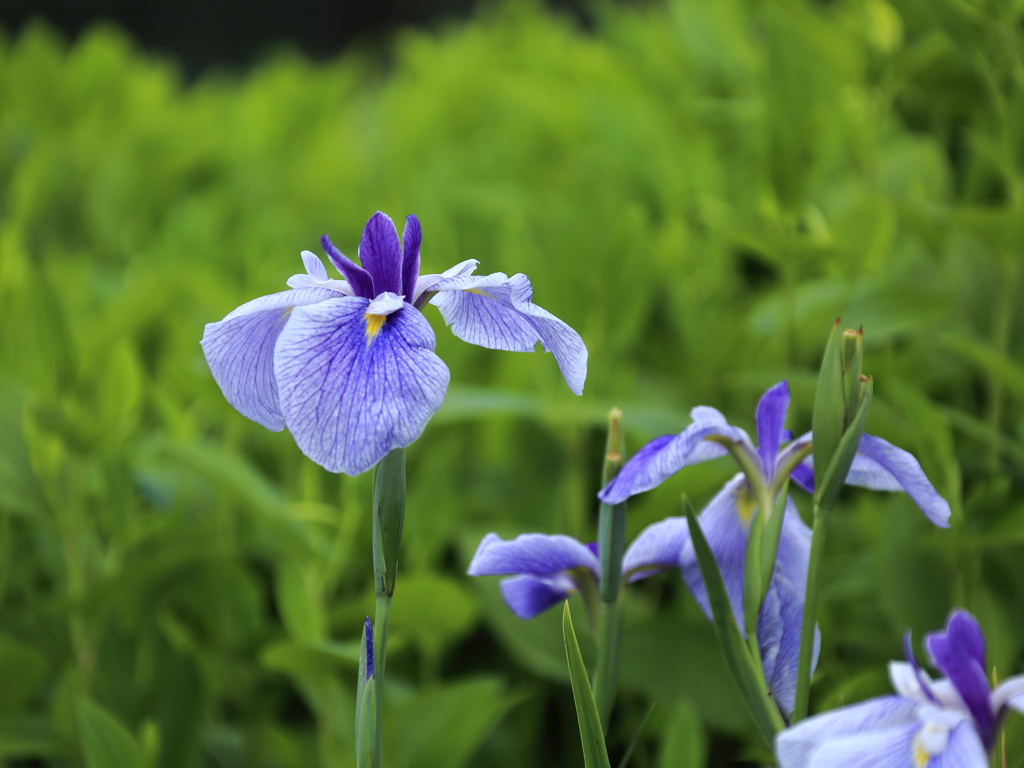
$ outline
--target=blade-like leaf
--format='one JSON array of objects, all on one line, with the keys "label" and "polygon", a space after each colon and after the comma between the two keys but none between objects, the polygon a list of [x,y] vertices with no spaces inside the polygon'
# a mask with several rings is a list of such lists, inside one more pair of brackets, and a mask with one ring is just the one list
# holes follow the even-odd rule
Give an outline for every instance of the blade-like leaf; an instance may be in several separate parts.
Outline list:
[{"label": "blade-like leaf", "polygon": [[873,397],[873,381],[869,378],[860,399],[858,411],[851,421],[836,450],[820,484],[816,486],[815,501],[816,507],[822,510],[829,510],[834,504],[845,482],[860,444],[866,419]]},{"label": "blade-like leaf", "polygon": [[652,703],[644,716],[619,764],[618,768],[627,768],[627,767],[646,724],[657,703]]},{"label": "blade-like leaf", "polygon": [[772,578],[787,504],[789,483],[788,477],[780,489],[771,518],[766,523],[762,536],[761,577],[761,593],[760,597],[762,602],[768,590]]},{"label": "blade-like leaf", "polygon": [[87,699],[80,699],[77,704],[77,722],[83,757],[86,768],[143,768],[144,764],[142,751],[135,739],[120,721],[97,704]]},{"label": "blade-like leaf", "polygon": [[775,733],[785,727],[780,713],[771,699],[764,678],[757,669],[743,638],[732,611],[725,585],[713,553],[697,521],[696,515],[688,499],[685,495],[683,501],[696,556],[706,588],[721,649],[735,681],[766,743],[771,747]]},{"label": "blade-like leaf", "polygon": [[840,329],[840,321],[837,319],[826,347],[819,376],[812,420],[812,431],[814,438],[815,487],[822,488],[825,473],[841,440],[846,421],[846,413],[842,364],[842,333]]},{"label": "blade-like leaf", "polygon": [[610,762],[608,757],[597,707],[590,685],[588,675],[579,648],[573,627],[567,600],[563,612],[563,633],[572,688],[581,735],[585,764],[586,768],[610,768]]}]

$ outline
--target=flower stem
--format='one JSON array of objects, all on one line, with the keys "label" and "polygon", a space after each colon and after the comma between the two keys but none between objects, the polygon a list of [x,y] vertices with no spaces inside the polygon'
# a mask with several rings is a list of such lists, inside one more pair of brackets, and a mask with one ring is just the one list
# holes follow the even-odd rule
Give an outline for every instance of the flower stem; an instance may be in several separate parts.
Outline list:
[{"label": "flower stem", "polygon": [[374,768],[380,768],[382,749],[382,709],[389,615],[395,584],[404,517],[406,493],[405,448],[398,448],[387,454],[375,468],[373,483],[373,523],[372,534],[374,578],[376,597],[374,629],[376,706],[377,710],[376,739],[373,764]]},{"label": "flower stem", "polygon": [[[600,593],[601,601],[598,642],[598,658],[593,683],[593,688],[603,730],[607,732],[610,718],[617,692],[621,653],[623,618],[620,602],[622,578],[622,563],[625,546],[626,520],[626,503],[613,505],[601,504],[599,508],[598,549],[600,564]],[[613,408],[610,412],[605,456],[602,469],[602,487],[612,480],[622,467],[624,456],[624,435],[621,409]]]},{"label": "flower stem", "polygon": [[820,571],[823,558],[827,527],[831,514],[831,507],[823,508],[816,503],[814,509],[814,522],[809,560],[801,634],[800,651],[796,687],[795,707],[791,719],[794,724],[807,716],[808,710],[811,671],[815,633],[819,591]]}]

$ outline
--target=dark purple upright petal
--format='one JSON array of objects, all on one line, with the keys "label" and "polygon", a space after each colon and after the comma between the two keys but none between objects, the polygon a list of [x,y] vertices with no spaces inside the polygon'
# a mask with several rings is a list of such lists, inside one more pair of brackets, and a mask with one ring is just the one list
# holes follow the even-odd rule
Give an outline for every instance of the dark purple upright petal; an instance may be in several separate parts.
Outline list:
[{"label": "dark purple upright petal", "polygon": [[979,624],[972,615],[960,608],[951,614],[944,631],[929,634],[926,638],[926,646],[934,664],[951,681],[973,717],[986,748],[991,748],[994,735],[994,718],[992,710],[992,699],[985,668],[985,639]]},{"label": "dark purple upright petal", "polygon": [[773,479],[776,462],[785,431],[784,426],[790,400],[788,382],[784,380],[768,389],[759,401],[756,411],[756,418],[758,449],[766,476],[769,481]]},{"label": "dark purple upright petal", "polygon": [[368,271],[373,278],[374,288],[377,294],[388,292],[402,295],[403,265],[402,252],[396,227],[390,217],[378,210],[368,221],[364,228],[359,248],[359,258],[364,269]]},{"label": "dark purple upright petal", "polygon": [[322,245],[329,258],[339,272],[344,276],[351,287],[355,296],[372,300],[377,294],[374,289],[374,282],[371,274],[346,257],[334,245],[326,234],[321,237]]},{"label": "dark purple upright petal", "polygon": [[847,479],[847,484],[881,490],[904,490],[934,524],[941,527],[949,527],[950,506],[937,492],[925,475],[918,462],[912,455],[880,438],[864,434]]},{"label": "dark purple upright petal", "polygon": [[403,294],[409,303],[414,303],[416,284],[419,273],[420,259],[420,250],[422,235],[420,223],[415,215],[407,215],[402,240],[403,253],[402,274],[402,290],[397,292]]},{"label": "dark purple upright petal", "polygon": [[574,582],[566,575],[544,579],[526,575],[501,580],[500,586],[503,597],[510,610],[520,619],[528,620],[566,599],[576,590]]},{"label": "dark purple upright petal", "polygon": [[276,345],[274,367],[285,423],[303,453],[330,471],[356,475],[370,468],[390,450],[413,443],[443,401],[449,378],[448,369],[434,353],[435,337],[425,317],[407,304],[388,316],[369,316],[375,322],[371,328],[365,313],[370,304],[365,298],[338,298],[294,310]]},{"label": "dark purple upright petal", "polygon": [[338,292],[324,288],[303,288],[265,296],[246,303],[227,315],[222,321],[206,325],[201,345],[213,376],[228,402],[246,417],[273,431],[280,431],[285,425],[279,402],[278,389],[273,367],[274,352],[278,338],[294,307],[323,301],[340,296]]},{"label": "dark purple upright petal", "polygon": [[509,541],[504,541],[497,534],[489,533],[481,542],[467,570],[469,576],[527,574],[537,576],[547,576],[578,568],[587,568],[597,576],[599,571],[599,561],[595,554],[585,545],[573,538],[566,535],[522,534]]}]

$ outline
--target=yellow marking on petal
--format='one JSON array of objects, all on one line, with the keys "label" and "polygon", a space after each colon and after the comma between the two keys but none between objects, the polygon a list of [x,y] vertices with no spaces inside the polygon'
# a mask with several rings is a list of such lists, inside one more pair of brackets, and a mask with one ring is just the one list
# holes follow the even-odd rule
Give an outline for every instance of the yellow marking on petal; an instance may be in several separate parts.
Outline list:
[{"label": "yellow marking on petal", "polygon": [[737,506],[740,517],[745,526],[749,526],[754,512],[758,506],[756,500],[746,487],[744,486],[738,494]]},{"label": "yellow marking on petal", "polygon": [[467,292],[487,297],[487,294],[486,294],[479,290],[475,289],[465,289],[465,292]]},{"label": "yellow marking on petal", "polygon": [[920,735],[914,738],[913,745],[913,762],[915,768],[925,768],[931,758],[931,757],[924,749],[921,743]]},{"label": "yellow marking on petal", "polygon": [[374,338],[380,331],[386,319],[386,315],[371,314],[367,313],[363,315],[367,323],[366,332],[367,346],[371,343]]}]

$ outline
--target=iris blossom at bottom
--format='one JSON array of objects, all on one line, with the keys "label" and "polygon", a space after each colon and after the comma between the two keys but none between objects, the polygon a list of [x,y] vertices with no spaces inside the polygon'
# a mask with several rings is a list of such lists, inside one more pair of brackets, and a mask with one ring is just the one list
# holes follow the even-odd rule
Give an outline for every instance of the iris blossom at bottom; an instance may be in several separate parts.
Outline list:
[{"label": "iris blossom at bottom", "polygon": [[931,634],[925,640],[932,664],[946,676],[934,682],[918,665],[906,641],[907,662],[890,662],[890,678],[896,693],[814,716],[780,733],[775,741],[780,768],[859,768],[866,765],[876,768],[989,768],[988,753],[992,750],[1002,718],[1011,708],[1024,713],[1024,675],[1011,677],[992,691],[986,678],[986,640],[976,619],[964,610],[953,611],[944,631]]}]

